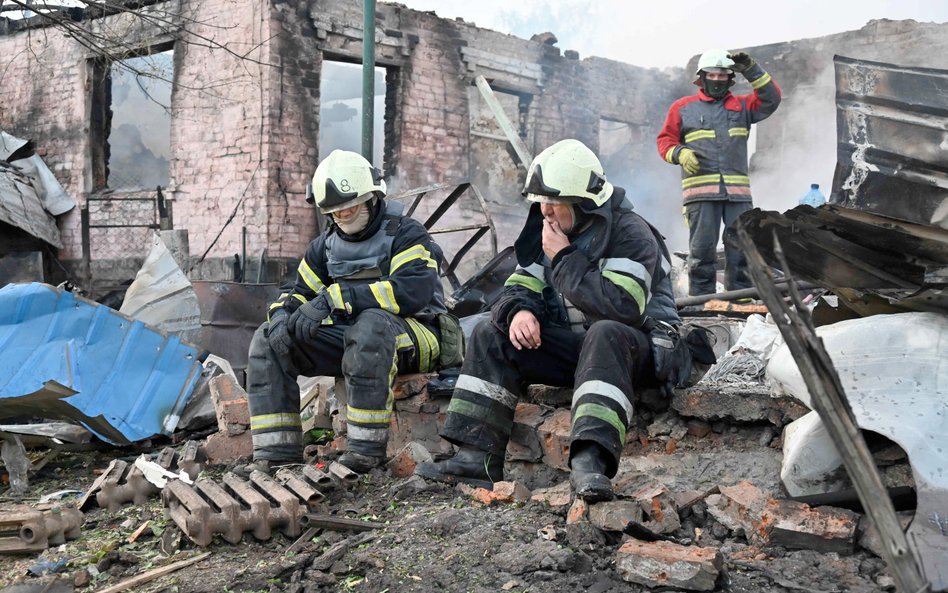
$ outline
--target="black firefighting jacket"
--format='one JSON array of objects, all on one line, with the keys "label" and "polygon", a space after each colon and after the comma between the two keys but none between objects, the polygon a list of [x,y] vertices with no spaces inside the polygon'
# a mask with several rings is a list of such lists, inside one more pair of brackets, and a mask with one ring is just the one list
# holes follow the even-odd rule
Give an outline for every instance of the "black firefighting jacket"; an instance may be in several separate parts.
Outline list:
[{"label": "black firefighting jacket", "polygon": [[578,206],[592,222],[570,240],[571,244],[558,253],[551,263],[541,250],[542,217],[538,204],[533,204],[526,223],[515,245],[519,266],[506,282],[504,291],[492,307],[492,321],[500,329],[506,332],[514,314],[521,310],[531,311],[542,324],[554,324],[579,331],[598,320],[614,320],[639,328],[647,315],[675,325],[680,323],[670,281],[670,259],[662,237],[647,221],[632,210],[622,188],[616,186],[612,197],[600,207],[585,209],[593,202],[585,200]]}]

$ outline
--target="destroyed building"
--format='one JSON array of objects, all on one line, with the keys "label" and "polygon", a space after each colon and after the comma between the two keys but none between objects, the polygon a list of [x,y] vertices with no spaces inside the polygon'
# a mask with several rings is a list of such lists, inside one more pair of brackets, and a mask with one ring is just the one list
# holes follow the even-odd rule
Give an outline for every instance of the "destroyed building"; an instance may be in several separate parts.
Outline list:
[{"label": "destroyed building", "polygon": [[[211,365],[185,343],[160,344],[158,321],[137,315],[150,302],[134,287],[119,314],[52,287],[29,285],[5,312],[27,310],[43,299],[57,312],[30,323],[0,323],[15,344],[56,338],[41,355],[21,347],[3,361],[18,371],[0,393],[23,413],[76,419],[65,405],[92,399],[82,423],[108,443],[130,447],[54,465],[57,488],[82,488],[77,505],[92,521],[68,506],[0,513],[0,550],[39,554],[31,575],[65,569],[77,589],[116,579],[121,590],[181,569],[180,590],[535,590],[628,590],[628,582],[702,590],[889,590],[894,587],[878,530],[852,510],[819,505],[852,497],[852,487],[811,405],[791,351],[777,353],[780,392],[761,382],[764,363],[742,351],[764,320],[706,319],[739,362],[718,369],[713,381],[676,393],[667,411],[638,407],[615,488],[621,500],[593,505],[572,501],[568,481],[571,389],[534,388],[517,408],[505,469],[507,479],[488,491],[427,485],[411,473],[415,464],[452,451],[438,433],[453,386],[434,376],[406,375],[397,380],[388,465],[363,479],[333,463],[240,480],[225,470],[251,450],[248,404],[238,380],[247,347],[227,335],[208,349],[224,357]],[[28,250],[56,254],[70,275],[97,295],[136,276],[164,278],[173,254],[150,252],[156,227],[187,231],[193,285],[188,331],[199,331],[195,302],[233,278],[277,280],[289,272],[319,223],[303,197],[315,163],[333,147],[356,148],[362,27],[359,2],[138,1],[78,12],[53,26],[40,16],[3,23],[0,129],[31,141],[81,208],[45,213],[60,235],[31,233],[26,216],[3,218],[0,253]],[[526,212],[519,195],[524,157],[565,136],[578,137],[601,154],[610,178],[629,188],[638,208],[673,238],[682,237],[678,172],[655,155],[654,138],[669,102],[691,91],[693,66],[647,69],[559,49],[551,33],[525,40],[395,5],[378,5],[375,159],[385,168],[391,192],[430,188],[417,214],[426,216],[460,181],[474,182],[492,215],[500,248],[510,243]],[[875,461],[890,493],[918,495],[918,512],[899,515],[921,553],[927,579],[942,586],[948,579],[942,545],[946,520],[939,515],[941,462],[927,451],[943,442],[940,360],[905,327],[924,326],[928,337],[943,331],[942,268],[927,270],[917,259],[944,257],[944,233],[861,214],[845,216],[834,206],[789,217],[806,238],[851,241],[843,256],[869,278],[907,278],[880,295],[942,312],[887,317],[885,344],[863,337],[879,320],[838,327],[822,335],[832,355],[861,344],[855,366],[837,365],[860,419],[884,437],[913,422],[916,408],[932,411],[916,439],[873,442]],[[760,206],[789,208],[812,180],[826,183],[846,142],[834,136],[840,67],[897,77],[907,66],[945,67],[948,25],[875,20],[859,31],[750,49],[784,89],[785,104],[754,138],[753,177]],[[320,459],[330,459],[345,444],[346,425],[337,411],[345,381],[306,383],[301,403],[305,430],[332,430],[335,438],[316,447]],[[11,434],[67,439],[61,425],[1,426],[8,474]],[[820,259],[805,251],[799,267],[781,269],[846,288],[848,268],[824,279]],[[481,205],[469,195],[441,219],[450,226],[481,224]],[[211,428],[183,429],[198,390]],[[902,350],[867,381],[860,366],[897,346]],[[89,348],[80,343],[101,319],[109,319],[111,337]],[[177,376],[149,377],[151,358],[172,358]],[[522,144],[517,148],[487,103],[496,98]],[[761,235],[784,220],[768,213],[747,227]],[[37,391],[10,399],[8,384],[29,379]],[[834,53],[863,60],[894,60],[899,66],[838,61],[834,79]],[[490,257],[482,246],[464,262],[468,274]],[[131,368],[112,348],[122,341],[143,369]],[[67,443],[88,447],[89,433],[73,425]],[[904,392],[918,398],[894,414],[885,413]],[[273,299],[272,288],[236,284],[233,291],[261,289],[256,300]],[[727,382],[752,366],[755,385]],[[29,470],[36,473],[65,447],[54,447]],[[921,269],[938,298],[916,290]],[[115,407],[109,400],[125,389],[140,394]],[[899,381],[909,358],[918,382]],[[235,310],[225,322],[249,322],[249,311]],[[101,378],[76,371],[87,363],[102,369]],[[768,350],[778,350],[774,325],[768,324]],[[156,450],[174,427],[173,449]],[[882,250],[886,266],[867,268]],[[775,246],[760,244],[772,266]],[[180,274],[167,294],[189,282]],[[783,488],[811,503],[785,499]],[[164,565],[147,571],[140,558]],[[887,380],[886,397],[872,392]],[[7,173],[21,189],[21,172]]]},{"label": "destroyed building", "polygon": [[[42,16],[4,22],[0,53],[4,58],[0,129],[32,141],[79,207],[59,218],[63,246],[56,254],[80,284],[90,272],[100,293],[131,279],[148,250],[150,231],[160,223],[154,200],[157,185],[171,207],[170,226],[188,231],[193,278],[232,279],[235,254],[245,260],[241,268],[253,279],[265,248],[273,282],[302,251],[316,230],[316,217],[304,200],[306,184],[320,156],[332,147],[352,147],[358,136],[358,64],[361,60],[362,23],[360,2],[175,1],[135,3],[142,16],[114,8],[74,13],[75,26],[55,26]],[[551,35],[525,40],[393,4],[379,4],[376,27],[376,158],[386,173],[391,193],[431,184],[473,181],[490,205],[501,247],[510,243],[526,212],[518,195],[524,172],[517,156],[473,81],[478,74],[485,78],[531,154],[563,137],[576,137],[600,153],[610,179],[628,188],[638,208],[668,235],[673,249],[684,245],[685,228],[679,216],[678,174],[655,155],[654,139],[670,102],[691,91],[691,68],[648,69],[559,49]],[[853,32],[750,49],[783,88],[784,104],[771,121],[757,132],[751,175],[762,207],[786,208],[819,175],[827,185],[835,152],[826,130],[834,126],[832,55],[883,61],[895,53],[904,66],[946,67],[947,25],[880,20]],[[799,165],[788,179],[776,164],[814,153],[824,160],[821,171]],[[447,222],[463,225],[481,217],[476,202],[463,200]],[[468,274],[489,256],[474,250]]]}]

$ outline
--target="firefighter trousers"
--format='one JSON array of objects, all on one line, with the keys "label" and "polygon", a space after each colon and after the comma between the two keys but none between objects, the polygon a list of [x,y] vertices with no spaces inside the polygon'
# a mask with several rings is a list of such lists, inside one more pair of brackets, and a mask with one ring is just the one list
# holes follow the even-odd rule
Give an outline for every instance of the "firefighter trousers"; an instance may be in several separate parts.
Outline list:
[{"label": "firefighter trousers", "polygon": [[[753,207],[750,202],[716,201],[691,202],[685,206],[686,218],[689,228],[689,294],[694,296],[706,294],[716,293],[716,256],[722,221],[725,229],[731,226],[739,216]],[[748,275],[746,257],[740,249],[725,242],[725,290],[733,290],[752,287],[752,283]]]},{"label": "firefighter trousers", "polygon": [[471,446],[498,455],[503,456],[511,433],[516,405],[524,389],[530,384],[574,387],[571,411],[571,444],[586,441],[595,442],[608,453],[606,461],[608,476],[615,476],[628,428],[633,418],[633,397],[635,388],[655,385],[651,350],[647,335],[642,331],[615,321],[594,322],[585,333],[576,333],[564,327],[541,326],[541,346],[534,350],[516,350],[506,334],[487,321],[480,323],[473,332],[451,402],[441,436],[454,444]]},{"label": "firefighter trousers", "polygon": [[268,323],[264,323],[255,333],[251,343],[247,373],[248,393],[254,460],[301,462],[303,442],[300,412],[300,393],[296,376],[341,376],[345,378],[348,398],[346,412],[349,450],[371,456],[384,456],[393,404],[392,386],[397,373],[428,372],[436,367],[440,351],[438,330],[435,324],[397,316],[378,309],[368,309],[349,322],[323,325],[314,339],[294,339],[288,357],[280,357],[270,346],[267,339]]}]

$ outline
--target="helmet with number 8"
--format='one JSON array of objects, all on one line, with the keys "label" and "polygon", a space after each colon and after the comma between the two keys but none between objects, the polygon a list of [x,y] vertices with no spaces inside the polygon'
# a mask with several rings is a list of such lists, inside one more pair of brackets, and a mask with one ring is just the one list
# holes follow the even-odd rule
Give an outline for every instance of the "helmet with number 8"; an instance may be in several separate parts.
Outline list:
[{"label": "helmet with number 8", "polygon": [[384,197],[386,193],[386,186],[380,170],[374,167],[362,156],[354,152],[336,149],[332,151],[317,167],[311,183],[312,197],[306,200],[314,203],[324,215],[361,204],[375,197]]}]

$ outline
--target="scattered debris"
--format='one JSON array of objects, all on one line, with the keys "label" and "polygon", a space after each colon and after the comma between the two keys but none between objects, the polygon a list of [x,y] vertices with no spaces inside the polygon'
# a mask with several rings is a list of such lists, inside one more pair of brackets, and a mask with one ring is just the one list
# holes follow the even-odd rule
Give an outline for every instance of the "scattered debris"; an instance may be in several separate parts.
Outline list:
[{"label": "scattered debris", "polygon": [[155,233],[152,240],[152,248],[127,291],[119,312],[131,318],[136,319],[159,331],[177,335],[185,342],[195,343],[201,330],[200,313],[197,296],[190,282],[159,235]]},{"label": "scattered debris", "polygon": [[24,507],[19,510],[0,512],[0,554],[25,553],[44,550],[50,546],[63,544],[67,539],[72,540],[78,538],[83,520],[83,514],[75,508],[56,505],[46,510],[37,510]]}]

